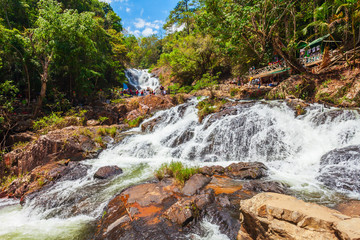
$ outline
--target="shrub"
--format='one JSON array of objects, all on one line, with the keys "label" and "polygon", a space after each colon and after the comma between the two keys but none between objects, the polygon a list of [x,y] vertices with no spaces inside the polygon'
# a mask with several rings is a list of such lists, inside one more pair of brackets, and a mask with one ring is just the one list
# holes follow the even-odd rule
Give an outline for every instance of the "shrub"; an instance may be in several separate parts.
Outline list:
[{"label": "shrub", "polygon": [[234,88],[230,90],[230,96],[234,97],[236,95],[240,92],[240,89],[236,88]]},{"label": "shrub", "polygon": [[184,184],[186,180],[187,180],[193,175],[200,172],[198,167],[189,167],[185,166],[182,162],[176,161],[172,161],[169,163],[163,163],[159,169],[155,171],[155,176],[160,180],[166,177],[173,177],[180,184]]},{"label": "shrub", "polygon": [[101,124],[102,124],[109,119],[108,117],[104,117],[100,116],[98,120],[101,126]]},{"label": "shrub", "polygon": [[23,148],[30,142],[20,142],[22,141],[18,142],[14,144],[13,143],[12,150],[21,149],[19,148]]},{"label": "shrub", "polygon": [[127,122],[130,128],[131,127],[138,127],[142,121],[143,121],[145,117],[143,116],[141,116],[133,120],[127,121]]},{"label": "shrub", "polygon": [[218,81],[220,73],[217,73],[217,75],[213,76],[208,73],[206,74],[204,74],[201,79],[197,81],[195,85],[193,87],[194,90],[199,90],[208,87],[213,86],[218,84]]},{"label": "shrub", "polygon": [[99,128],[96,133],[96,134],[101,136],[105,136],[107,132],[105,128]]},{"label": "shrub", "polygon": [[78,132],[82,135],[87,136],[91,138],[95,137],[94,136],[94,133],[89,130],[90,129],[84,128],[86,129],[82,129]]},{"label": "shrub", "polygon": [[208,115],[219,111],[224,104],[228,102],[227,101],[223,99],[220,102],[220,100],[216,98],[210,99],[212,98],[208,98],[204,100],[200,102],[199,102],[197,107],[199,111],[198,112],[199,122],[203,122],[201,121]]},{"label": "shrub", "polygon": [[109,135],[110,133],[110,136],[114,138],[115,137],[117,132],[117,128],[115,127],[111,127],[113,128],[107,128],[106,131]]}]

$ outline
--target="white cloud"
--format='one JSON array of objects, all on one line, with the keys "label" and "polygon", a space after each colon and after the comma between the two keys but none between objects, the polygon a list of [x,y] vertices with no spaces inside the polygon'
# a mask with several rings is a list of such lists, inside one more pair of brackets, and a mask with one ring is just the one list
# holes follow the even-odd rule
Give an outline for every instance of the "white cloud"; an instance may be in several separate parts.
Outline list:
[{"label": "white cloud", "polygon": [[126,10],[127,14],[128,13],[132,10],[131,9],[127,7]]},{"label": "white cloud", "polygon": [[142,7],[140,14],[141,18],[143,16],[144,10]]},{"label": "white cloud", "polygon": [[146,27],[150,28],[159,29],[160,29],[160,27],[164,24],[163,21],[157,20],[156,20],[152,22],[148,22],[141,18],[136,18],[136,21],[134,22],[134,26],[139,29],[142,29]]},{"label": "white cloud", "polygon": [[148,27],[146,28],[142,31],[142,35],[146,37],[150,36],[151,35],[159,33],[157,32],[159,31],[155,31],[151,28]]},{"label": "white cloud", "polygon": [[170,34],[184,30],[186,26],[187,25],[183,24],[179,26],[176,24],[174,24],[170,27],[172,28],[167,29],[167,34]]}]

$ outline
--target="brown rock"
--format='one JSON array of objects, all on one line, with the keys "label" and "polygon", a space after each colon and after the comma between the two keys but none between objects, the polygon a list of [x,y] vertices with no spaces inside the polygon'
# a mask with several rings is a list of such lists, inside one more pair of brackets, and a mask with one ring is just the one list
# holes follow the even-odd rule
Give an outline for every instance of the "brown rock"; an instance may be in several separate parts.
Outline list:
[{"label": "brown rock", "polygon": [[196,206],[194,205],[193,201],[186,199],[185,200],[181,200],[172,205],[164,214],[165,218],[166,217],[173,222],[178,224],[182,226],[184,226],[194,218],[194,211],[196,210]]},{"label": "brown rock", "polygon": [[347,236],[340,239],[360,239],[360,228],[351,228],[359,224],[358,219],[353,219],[334,210],[316,204],[304,202],[293,197],[275,193],[261,193],[248,200],[242,200],[240,204],[241,206],[241,212],[244,220],[243,225],[245,229],[253,239],[313,239],[339,239],[337,236]]},{"label": "brown rock", "polygon": [[113,176],[121,174],[123,171],[122,169],[117,166],[106,166],[98,169],[94,175],[94,178],[102,179],[106,179]]},{"label": "brown rock", "polygon": [[225,174],[230,177],[232,178],[239,179],[258,179],[262,177],[266,176],[267,167],[262,163],[258,162],[241,162],[237,163],[234,163],[229,166],[225,168]]},{"label": "brown rock", "polygon": [[350,216],[355,217],[359,217],[360,215],[360,201],[354,200],[351,201],[339,204],[336,207],[335,205],[335,209],[344,214]]},{"label": "brown rock", "polygon": [[88,120],[86,123],[87,126],[95,126],[100,125],[100,122],[98,120],[90,119],[92,120]]},{"label": "brown rock", "polygon": [[221,166],[215,165],[217,166],[210,166],[212,167],[207,166],[200,168],[200,173],[202,173],[202,174],[210,176],[223,174],[225,172],[225,168]]},{"label": "brown rock", "polygon": [[195,174],[187,181],[186,182],[182,190],[180,191],[185,195],[191,196],[193,195],[202,188],[208,184],[211,180],[212,179],[201,174]]}]

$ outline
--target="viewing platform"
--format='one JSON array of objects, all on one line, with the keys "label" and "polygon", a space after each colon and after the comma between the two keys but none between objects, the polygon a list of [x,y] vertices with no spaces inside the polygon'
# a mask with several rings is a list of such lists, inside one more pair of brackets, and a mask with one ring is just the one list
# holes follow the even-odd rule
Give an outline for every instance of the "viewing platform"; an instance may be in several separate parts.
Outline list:
[{"label": "viewing platform", "polygon": [[[249,71],[249,75],[247,76],[254,78],[259,78],[268,77],[272,75],[281,73],[286,72],[290,70],[290,69],[289,65],[288,67],[285,61],[278,61],[280,62],[273,63],[268,66],[261,68]],[[304,66],[308,68],[311,67],[315,66],[321,63],[322,62],[323,54],[320,53],[309,57],[299,58],[298,57],[298,61]]]}]

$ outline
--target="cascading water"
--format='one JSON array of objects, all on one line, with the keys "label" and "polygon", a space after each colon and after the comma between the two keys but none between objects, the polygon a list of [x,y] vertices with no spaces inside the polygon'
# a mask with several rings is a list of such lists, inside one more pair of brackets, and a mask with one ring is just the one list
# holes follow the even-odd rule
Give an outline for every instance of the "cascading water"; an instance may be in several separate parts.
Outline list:
[{"label": "cascading water", "polygon": [[[157,113],[143,124],[157,119],[157,123],[152,130],[141,134],[135,133],[141,129],[136,129],[119,144],[102,152],[98,158],[82,162],[88,167],[86,176],[75,180],[63,180],[29,199],[23,207],[8,200],[0,200],[0,239],[80,239],[87,238],[95,218],[102,215],[102,210],[109,200],[127,186],[149,179],[153,176],[153,171],[163,163],[173,160],[183,161],[191,165],[228,165],[232,162],[243,161],[262,161],[270,170],[269,178],[287,184],[298,197],[327,204],[335,202],[345,195],[360,199],[360,194],[353,189],[327,188],[319,179],[319,175],[328,169],[321,166],[322,156],[337,148],[341,148],[353,145],[360,145],[359,113],[355,110],[341,110],[315,105],[309,106],[306,116],[295,117],[294,112],[284,102],[243,102],[235,106],[228,107],[225,112],[212,114],[205,118],[202,123],[198,123],[197,108],[198,99]],[[108,165],[116,165],[123,169],[125,173],[110,181],[94,180],[93,175],[98,168]],[[223,235],[206,219],[202,224],[203,230],[207,232],[206,236],[192,236],[198,239],[224,239]],[[360,161],[351,161],[341,166],[343,171],[360,168]],[[334,163],[331,153],[328,162]],[[360,179],[356,179],[354,184],[360,185]]]},{"label": "cascading water", "polygon": [[158,78],[154,77],[149,73],[147,69],[127,69],[125,72],[125,76],[126,76],[130,85],[134,88],[138,90],[140,90],[150,88],[154,90],[158,88],[160,84]]}]

